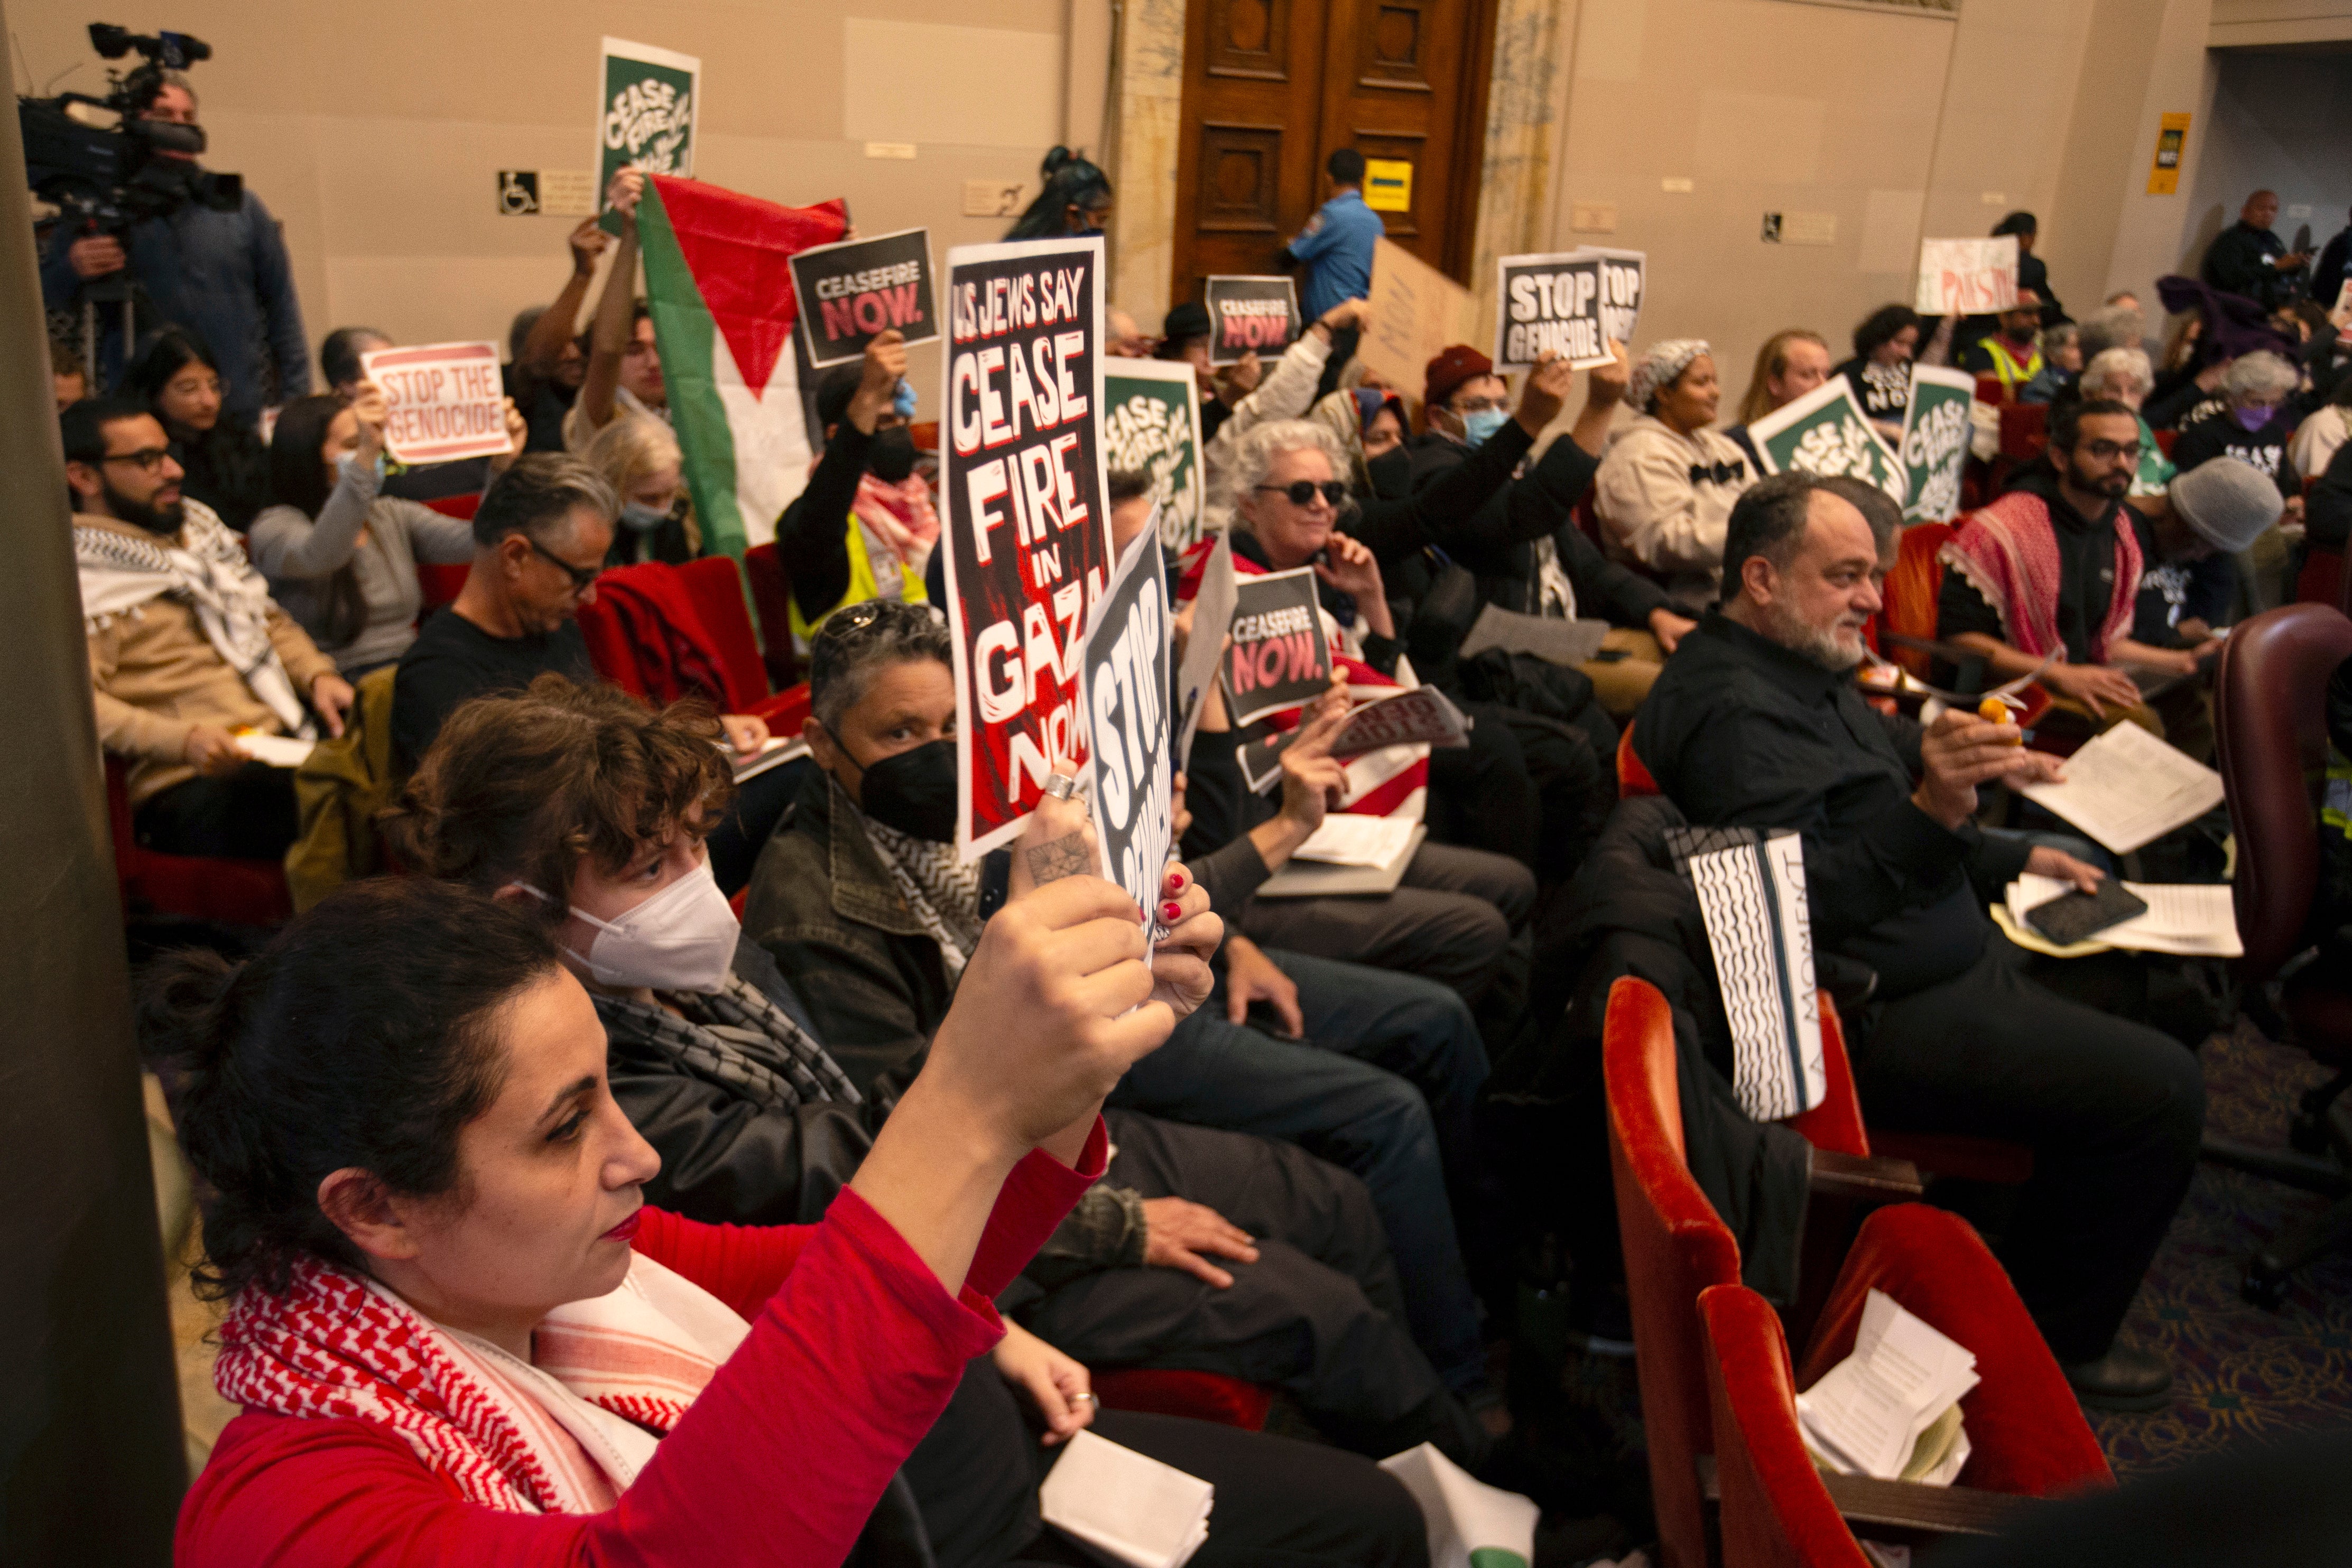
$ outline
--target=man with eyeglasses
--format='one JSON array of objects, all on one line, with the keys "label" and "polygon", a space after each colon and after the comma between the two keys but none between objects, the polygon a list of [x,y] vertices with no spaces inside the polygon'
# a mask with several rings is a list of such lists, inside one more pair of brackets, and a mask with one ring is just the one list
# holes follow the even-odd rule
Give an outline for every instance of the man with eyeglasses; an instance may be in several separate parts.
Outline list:
[{"label": "man with eyeglasses", "polygon": [[597,679],[574,612],[594,596],[594,580],[610,548],[619,508],[614,491],[598,473],[580,459],[551,454],[525,454],[489,486],[472,520],[477,550],[464,588],[448,608],[429,617],[400,662],[394,682],[393,729],[396,766],[404,774],[424,756],[450,712],[473,696],[521,691],[541,674],[553,673],[585,685]]},{"label": "man with eyeglasses", "polygon": [[99,736],[107,751],[130,760],[129,794],[137,841],[164,853],[276,860],[294,840],[298,822],[291,771],[254,761],[240,735],[341,735],[354,693],[303,631],[275,604],[236,538],[210,509],[182,496],[183,471],[159,422],[136,402],[100,399],[76,402],[60,418]]},{"label": "man with eyeglasses", "polygon": [[1984,658],[1987,685],[2028,674],[2054,651],[2060,659],[2038,677],[2055,699],[2102,729],[2127,716],[2161,732],[2161,722],[2145,705],[2126,664],[2162,666],[2167,655],[2133,637],[2136,603],[2147,559],[2124,503],[2142,457],[2138,417],[2126,403],[2104,399],[2057,405],[2051,415],[2048,465],[2029,468],[2008,494],[1964,519],[1942,555],[1946,566],[1938,598],[1937,636]]}]

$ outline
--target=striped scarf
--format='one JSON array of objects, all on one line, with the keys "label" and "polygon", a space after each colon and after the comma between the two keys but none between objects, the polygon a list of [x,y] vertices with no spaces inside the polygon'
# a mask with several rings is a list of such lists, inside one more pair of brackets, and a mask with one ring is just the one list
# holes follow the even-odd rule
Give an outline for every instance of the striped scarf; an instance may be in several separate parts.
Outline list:
[{"label": "striped scarf", "polygon": [[279,720],[288,734],[308,738],[316,733],[269,636],[270,599],[265,580],[250,564],[237,538],[202,502],[184,501],[184,524],[173,536],[134,535],[77,522],[72,530],[87,632],[93,633],[155,598],[167,597],[189,604],[212,647]]},{"label": "striped scarf", "polygon": [[665,1051],[691,1072],[739,1092],[771,1112],[787,1111],[799,1104],[825,1103],[861,1103],[862,1096],[824,1047],[757,988],[732,973],[714,993],[661,992],[659,1005],[598,992],[593,998],[609,1033]]},{"label": "striped scarf", "polygon": [[215,1385],[224,1397],[261,1414],[368,1422],[398,1434],[428,1469],[446,1475],[467,1501],[511,1512],[595,1512],[627,1486],[750,1329],[742,1318],[693,1282],[638,1253],[622,1286],[604,1297],[568,1304],[549,1314],[533,1333],[533,1360],[526,1364],[478,1337],[431,1322],[383,1284],[317,1260],[298,1263],[287,1291],[273,1295],[250,1287],[238,1295],[222,1329]]},{"label": "striped scarf", "polygon": [[916,838],[866,817],[835,785],[837,812],[845,808],[862,826],[869,841],[924,929],[939,943],[950,978],[960,976],[981,936],[982,925],[979,913],[982,869],[980,861],[959,862],[954,845]]}]

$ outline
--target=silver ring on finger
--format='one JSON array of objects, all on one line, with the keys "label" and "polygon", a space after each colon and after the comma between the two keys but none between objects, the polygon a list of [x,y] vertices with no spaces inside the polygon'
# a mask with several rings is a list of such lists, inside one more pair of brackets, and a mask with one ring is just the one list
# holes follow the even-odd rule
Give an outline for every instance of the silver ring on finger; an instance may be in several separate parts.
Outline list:
[{"label": "silver ring on finger", "polygon": [[1047,776],[1043,788],[1044,794],[1054,799],[1066,800],[1071,799],[1077,788],[1077,780],[1072,776],[1058,772]]}]

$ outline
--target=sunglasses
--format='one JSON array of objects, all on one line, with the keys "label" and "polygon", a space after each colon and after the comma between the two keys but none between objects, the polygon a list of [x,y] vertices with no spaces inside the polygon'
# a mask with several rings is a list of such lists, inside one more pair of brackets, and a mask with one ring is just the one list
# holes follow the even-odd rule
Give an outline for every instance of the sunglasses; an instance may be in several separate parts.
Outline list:
[{"label": "sunglasses", "polygon": [[1335,480],[1319,483],[1299,479],[1286,486],[1259,485],[1253,487],[1256,491],[1272,491],[1285,496],[1293,505],[1304,507],[1311,505],[1318,493],[1331,507],[1338,508],[1349,497],[1349,488],[1345,483]]},{"label": "sunglasses", "polygon": [[601,573],[602,567],[582,568],[571,564],[526,535],[526,540],[531,551],[554,566],[570,579],[573,595],[584,593]]}]

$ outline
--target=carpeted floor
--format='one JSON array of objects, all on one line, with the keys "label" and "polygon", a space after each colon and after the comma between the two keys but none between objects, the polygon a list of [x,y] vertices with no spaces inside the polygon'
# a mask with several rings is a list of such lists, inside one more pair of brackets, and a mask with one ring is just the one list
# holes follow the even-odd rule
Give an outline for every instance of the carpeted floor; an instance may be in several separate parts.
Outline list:
[{"label": "carpeted floor", "polygon": [[[2139,1415],[2093,1414],[2093,1424],[2119,1475],[2172,1468],[2240,1442],[2352,1422],[2352,1253],[2327,1257],[2297,1276],[2284,1311],[2276,1313],[2245,1303],[2238,1294],[2244,1264],[2256,1247],[2290,1218],[2324,1206],[2324,1199],[2209,1163],[2201,1166],[2125,1329],[2130,1340],[2167,1353],[2175,1367],[2175,1400],[2166,1408]],[[2251,1142],[2284,1146],[2296,1096],[2326,1075],[2303,1052],[2269,1042],[2243,1021],[2233,1035],[2212,1037],[2201,1054],[2207,1082],[2209,1130]]]}]

